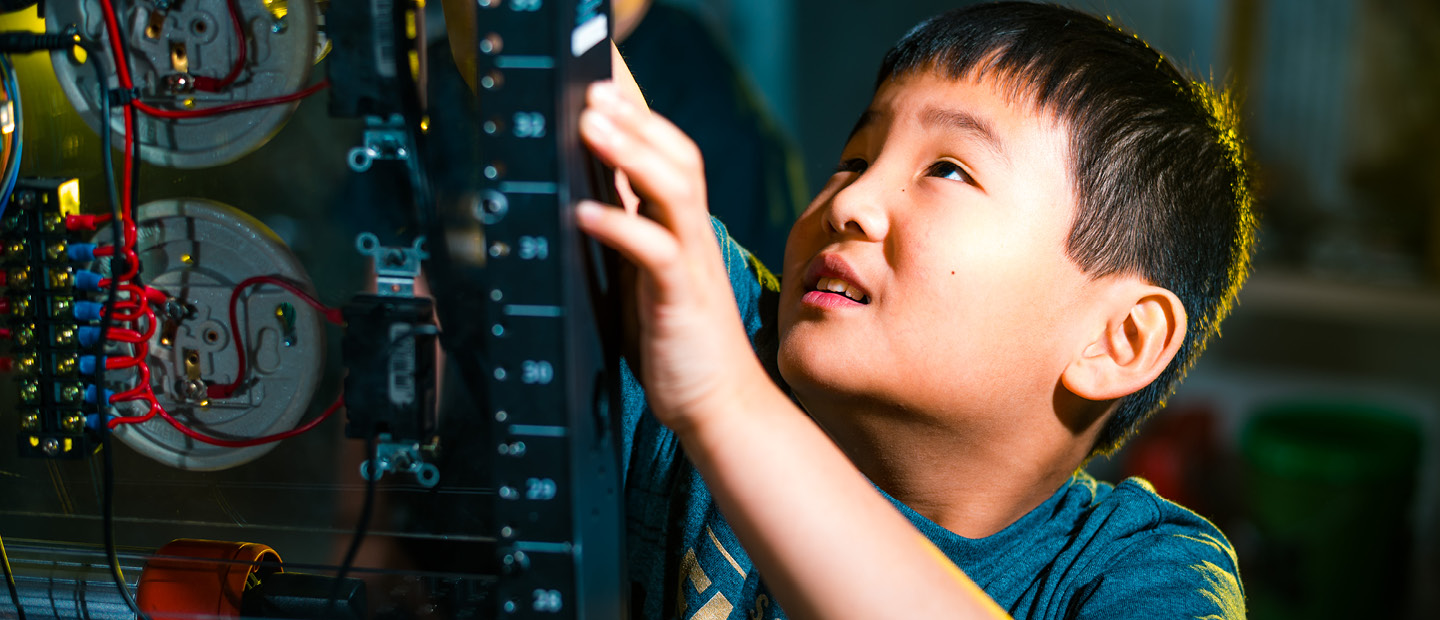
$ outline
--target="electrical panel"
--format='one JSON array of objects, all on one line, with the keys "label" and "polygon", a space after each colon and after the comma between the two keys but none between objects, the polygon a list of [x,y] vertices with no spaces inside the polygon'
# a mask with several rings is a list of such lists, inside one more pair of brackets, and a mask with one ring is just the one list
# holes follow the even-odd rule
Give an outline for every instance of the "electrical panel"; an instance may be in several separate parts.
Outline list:
[{"label": "electrical panel", "polygon": [[614,258],[576,230],[572,206],[586,197],[613,201],[612,177],[581,146],[576,123],[587,83],[610,77],[610,8],[607,0],[186,0],[44,0],[0,6],[0,165],[0,530],[8,593],[0,593],[0,615],[30,618],[617,618],[629,615],[623,544]]}]

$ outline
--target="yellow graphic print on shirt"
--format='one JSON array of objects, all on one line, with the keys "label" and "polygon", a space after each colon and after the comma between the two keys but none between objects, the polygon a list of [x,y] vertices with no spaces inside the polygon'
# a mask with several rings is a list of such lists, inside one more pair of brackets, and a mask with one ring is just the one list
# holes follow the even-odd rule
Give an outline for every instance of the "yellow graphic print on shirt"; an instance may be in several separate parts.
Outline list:
[{"label": "yellow graphic print on shirt", "polygon": [[[677,617],[689,620],[723,620],[729,618],[737,607],[723,591],[728,591],[733,595],[738,594],[744,586],[748,572],[735,557],[720,541],[711,528],[707,527],[703,530],[711,545],[701,545],[700,550],[692,547],[687,550],[679,568],[679,591],[676,598],[678,607]],[[739,617],[751,620],[763,620],[773,609],[773,601],[763,593],[757,596],[751,609],[741,609]],[[704,570],[708,566],[711,572]]]}]

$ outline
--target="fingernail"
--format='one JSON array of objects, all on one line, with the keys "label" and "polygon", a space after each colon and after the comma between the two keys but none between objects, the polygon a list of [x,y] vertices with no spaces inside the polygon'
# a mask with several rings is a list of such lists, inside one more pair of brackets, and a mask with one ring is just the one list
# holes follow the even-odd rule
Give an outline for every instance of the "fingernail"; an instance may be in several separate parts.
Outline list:
[{"label": "fingernail", "polygon": [[592,103],[598,107],[603,107],[610,111],[621,114],[628,113],[635,108],[633,103],[624,97],[618,87],[612,82],[597,82],[591,86]]},{"label": "fingernail", "polygon": [[615,85],[609,81],[591,83],[590,89],[590,93],[593,99],[597,102],[612,103],[619,99]]},{"label": "fingernail", "polygon": [[609,142],[614,140],[617,134],[617,128],[610,119],[606,117],[604,113],[592,108],[584,110],[580,117],[580,123],[582,130],[588,134],[591,139]]},{"label": "fingernail", "polygon": [[588,222],[598,218],[603,207],[599,203],[589,200],[582,200],[576,204],[575,211],[576,217],[580,220]]}]

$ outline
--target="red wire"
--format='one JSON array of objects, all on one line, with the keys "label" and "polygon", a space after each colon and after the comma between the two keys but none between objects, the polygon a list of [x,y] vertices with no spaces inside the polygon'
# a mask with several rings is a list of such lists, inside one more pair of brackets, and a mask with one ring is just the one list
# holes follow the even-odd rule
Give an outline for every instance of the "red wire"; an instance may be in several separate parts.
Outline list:
[{"label": "red wire", "polygon": [[[148,401],[151,405],[147,413],[142,416],[116,416],[111,418],[107,423],[112,430],[122,424],[135,424],[142,423],[154,418],[161,408],[153,399]],[[112,397],[112,402],[120,400]],[[134,399],[138,401],[143,399]]]},{"label": "red wire", "polygon": [[142,365],[143,358],[139,357],[107,357],[105,360],[107,370],[112,370],[130,368],[138,365]]},{"label": "red wire", "polygon": [[236,81],[246,62],[247,56],[246,37],[243,29],[235,0],[228,0],[228,8],[237,44],[237,55],[230,71],[225,78],[218,80],[204,76],[197,76],[194,80],[196,89],[212,92],[223,90]]},{"label": "red wire", "polygon": [[343,315],[340,310],[328,307],[297,286],[279,277],[262,275],[248,278],[240,283],[232,292],[229,304],[229,320],[231,325],[232,337],[237,353],[237,372],[235,380],[231,384],[212,385],[207,388],[207,395],[211,398],[229,398],[245,380],[246,362],[237,313],[237,303],[241,293],[246,289],[257,284],[270,284],[281,287],[322,313],[326,320],[337,325],[343,324]]},{"label": "red wire", "polygon": [[[122,247],[97,248],[97,255],[125,258],[126,273],[115,275],[128,297],[107,310],[113,320],[132,324],[144,317],[148,321],[144,335],[133,329],[116,328],[108,335],[115,340],[133,344],[136,350],[132,356],[106,359],[105,368],[136,368],[138,373],[136,386],[112,397],[111,402],[142,400],[152,405],[144,416],[118,416],[106,422],[110,427],[145,422],[158,415],[188,437],[208,444],[226,447],[248,447],[277,441],[298,435],[316,427],[343,406],[343,396],[338,398],[320,416],[297,428],[268,436],[239,440],[230,440],[211,437],[186,426],[169,414],[158,402],[149,383],[150,371],[144,360],[148,352],[148,341],[155,331],[156,320],[150,303],[163,303],[167,297],[161,292],[132,283],[140,268],[135,248],[138,231],[133,217],[132,182],[135,163],[131,125],[135,109],[159,118],[173,119],[198,118],[293,102],[316,93],[328,86],[328,81],[322,81],[296,93],[193,110],[163,110],[134,99],[122,107],[124,126],[124,180],[121,205]],[[274,276],[256,276],[241,282],[232,293],[229,312],[239,365],[235,383],[225,386],[210,386],[209,397],[228,397],[242,383],[245,373],[245,356],[236,316],[236,303],[243,289],[260,284],[271,284],[283,288],[321,312],[328,321],[337,324],[344,322],[340,311],[327,307],[294,284]],[[118,18],[111,0],[100,0],[118,79],[124,91],[134,90],[123,43],[119,36]],[[239,52],[229,74],[217,83],[205,76],[195,79],[200,90],[221,90],[233,84],[243,70],[248,52],[236,0],[227,0]],[[101,282],[108,286],[109,278]]]},{"label": "red wire", "polygon": [[[329,86],[328,81],[323,81],[295,93],[249,101],[228,104],[196,110],[162,110],[138,100],[132,100],[125,108],[128,114],[132,107],[155,117],[170,119],[198,118],[293,102],[314,94]],[[102,7],[117,72],[122,88],[127,91],[135,88],[129,72],[128,60],[118,34],[119,30],[117,18],[111,0],[101,0]],[[238,16],[232,3],[232,16],[239,28]],[[238,64],[231,72],[238,75]],[[129,128],[128,117],[126,127]],[[243,42],[243,35],[239,39]]]},{"label": "red wire", "polygon": [[[237,448],[256,446],[279,441],[302,434],[318,426],[329,418],[344,405],[343,396],[339,397],[318,416],[301,426],[282,432],[270,435],[240,440],[229,440],[206,435],[187,426],[175,418],[155,402],[152,395],[150,402],[152,403],[151,413],[159,415],[186,436],[203,443],[224,447]],[[128,418],[115,418],[110,421],[112,427],[118,423],[133,423],[131,422],[117,422]]]},{"label": "red wire", "polygon": [[133,105],[145,113],[159,118],[172,119],[200,118],[293,102],[310,96],[330,86],[327,79],[322,81],[295,93],[260,99],[227,104],[207,108],[192,110],[166,110],[154,107],[139,101],[132,101]]}]

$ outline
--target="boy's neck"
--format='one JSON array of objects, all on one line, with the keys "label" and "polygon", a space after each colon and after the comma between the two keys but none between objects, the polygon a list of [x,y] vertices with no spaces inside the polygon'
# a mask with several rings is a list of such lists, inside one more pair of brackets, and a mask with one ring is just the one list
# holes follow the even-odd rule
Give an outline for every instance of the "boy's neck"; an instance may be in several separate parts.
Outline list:
[{"label": "boy's neck", "polygon": [[981,423],[943,425],[892,411],[852,408],[838,415],[816,416],[830,436],[869,479],[892,496],[944,528],[967,538],[986,537],[1003,529],[1048,499],[1083,463],[1099,423],[1076,432],[1066,427],[1051,412],[1049,424],[1043,415],[1034,416],[1022,424],[1010,416],[998,425],[994,419]]}]

